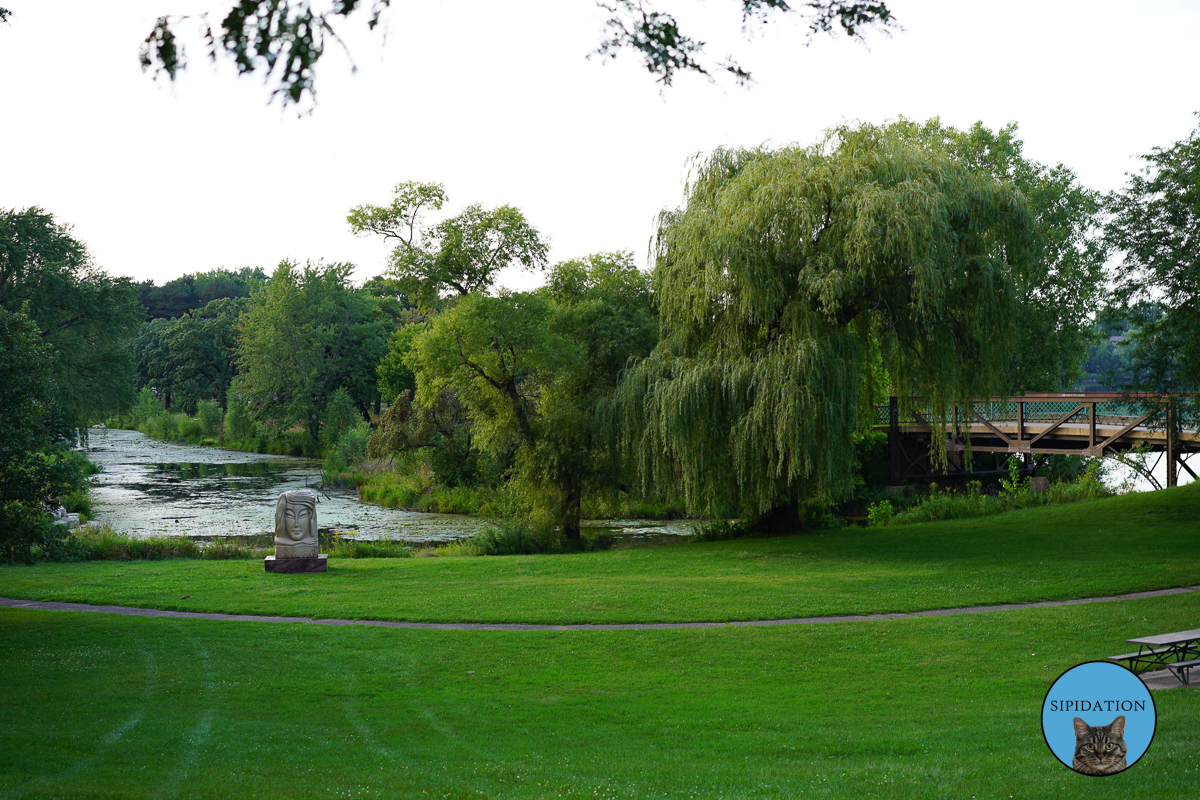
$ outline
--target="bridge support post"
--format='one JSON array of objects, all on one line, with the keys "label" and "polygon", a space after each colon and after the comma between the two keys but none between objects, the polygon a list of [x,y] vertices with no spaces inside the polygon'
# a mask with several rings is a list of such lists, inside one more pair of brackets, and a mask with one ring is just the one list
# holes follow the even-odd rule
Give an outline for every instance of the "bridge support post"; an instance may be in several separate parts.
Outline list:
[{"label": "bridge support post", "polygon": [[1166,487],[1170,488],[1178,485],[1178,430],[1176,410],[1174,401],[1168,401],[1166,412],[1165,448],[1166,474]]},{"label": "bridge support post", "polygon": [[1097,403],[1093,402],[1089,404],[1089,448],[1094,448],[1096,444],[1097,426]]},{"label": "bridge support post", "polygon": [[893,486],[900,485],[902,481],[900,461],[900,440],[898,400],[897,396],[890,396],[889,401],[888,432],[889,460],[889,485]]}]

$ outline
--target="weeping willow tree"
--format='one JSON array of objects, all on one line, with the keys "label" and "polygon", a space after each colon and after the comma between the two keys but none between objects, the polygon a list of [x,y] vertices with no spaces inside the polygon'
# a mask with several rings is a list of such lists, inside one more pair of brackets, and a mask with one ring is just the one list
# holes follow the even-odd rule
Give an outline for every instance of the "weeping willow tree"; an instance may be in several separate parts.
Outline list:
[{"label": "weeping willow tree", "polygon": [[[1014,336],[1016,286],[1030,259],[1034,221],[1019,191],[954,159],[939,143],[918,139],[904,125],[833,128],[817,146],[776,150],[719,150],[697,165],[682,208],[662,214],[657,237],[654,282],[660,305],[660,344],[628,373],[612,407],[614,428],[627,465],[645,492],[670,495],[700,513],[737,513],[767,521],[808,498],[840,499],[849,493],[853,458],[852,436],[875,400],[871,366],[886,368],[892,389],[907,407],[916,399],[937,420],[953,419],[954,403],[1001,388]],[[946,443],[933,437],[942,459]]]}]

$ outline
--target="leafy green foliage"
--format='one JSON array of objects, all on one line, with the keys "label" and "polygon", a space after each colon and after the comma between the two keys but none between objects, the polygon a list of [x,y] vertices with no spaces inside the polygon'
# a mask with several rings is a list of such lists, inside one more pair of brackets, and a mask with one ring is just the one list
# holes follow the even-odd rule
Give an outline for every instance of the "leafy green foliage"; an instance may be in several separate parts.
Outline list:
[{"label": "leafy green foliage", "polygon": [[[261,70],[269,80],[274,77],[280,85],[272,91],[272,98],[280,96],[285,104],[299,104],[305,96],[315,97],[315,65],[324,53],[326,36],[340,42],[330,22],[330,17],[347,17],[361,6],[360,0],[337,0],[329,12],[314,11],[307,0],[292,3],[287,0],[240,0],[220,22],[220,35],[214,33],[207,11],[198,15],[209,58],[215,61],[221,51],[232,58],[239,72],[243,74]],[[154,67],[157,74],[164,71],[173,82],[179,70],[186,68],[186,53],[171,27],[171,23],[187,17],[159,17],[140,49],[139,58],[143,71]],[[368,27],[373,29],[391,0],[374,0]]]},{"label": "leafy green foliage", "polygon": [[392,203],[387,206],[362,205],[351,210],[347,218],[353,232],[359,235],[376,235],[396,243],[389,265],[395,284],[404,295],[418,299],[423,306],[433,306],[444,293],[460,296],[488,290],[494,283],[499,270],[517,264],[528,270],[544,268],[548,249],[537,230],[530,225],[519,210],[507,205],[488,210],[477,204],[470,205],[459,214],[422,231],[420,227],[425,209],[439,210],[448,199],[441,184],[407,182],[396,185]]},{"label": "leafy green foliage", "polygon": [[872,517],[872,524],[889,525],[901,525],[985,516],[1041,506],[1066,504],[1111,497],[1118,493],[1100,481],[1100,460],[1092,460],[1078,479],[1052,483],[1046,492],[1036,493],[1029,491],[1029,478],[1021,479],[1010,461],[1010,476],[1001,480],[1003,490],[995,496],[981,492],[979,482],[971,482],[966,492],[955,492],[932,485],[930,492],[918,504],[879,521]]},{"label": "leafy green foliage", "polygon": [[324,408],[322,413],[320,437],[323,449],[327,451],[349,430],[361,419],[349,392],[342,387],[333,392]]},{"label": "leafy green foliage", "polygon": [[210,437],[222,435],[223,430],[224,415],[221,409],[215,402],[207,401],[201,401],[198,405],[198,418],[203,434]]},{"label": "leafy green foliage", "polygon": [[558,554],[601,551],[610,549],[615,542],[612,536],[605,534],[564,540],[553,528],[519,519],[511,519],[494,526],[487,527],[469,539],[450,543],[434,549],[431,555],[456,556],[500,556]]},{"label": "leafy green foliage", "polygon": [[1064,391],[1073,387],[1081,376],[1081,364],[1087,360],[1089,349],[1096,337],[1092,321],[1104,298],[1108,250],[1100,230],[1101,195],[1082,186],[1072,170],[1060,163],[1052,167],[1025,158],[1015,122],[993,133],[978,122],[964,132],[932,120],[920,125],[903,119],[893,127],[907,130],[906,135],[943,145],[959,162],[1020,190],[1034,218],[1032,252],[1018,281],[1017,338],[1009,359],[1006,392]]},{"label": "leafy green foliage", "polygon": [[1131,175],[1125,188],[1108,196],[1107,205],[1112,216],[1105,233],[1110,244],[1124,255],[1115,277],[1115,298],[1119,311],[1141,328],[1132,334],[1132,370],[1135,376],[1121,388],[1144,391],[1193,391],[1200,388],[1200,238],[1195,234],[1200,227],[1200,126],[1184,140],[1144,155],[1145,169]]},{"label": "leafy green foliage", "polygon": [[[215,31],[208,11],[196,16],[209,59],[215,62],[220,54],[230,57],[241,74],[260,72],[268,83],[277,83],[270,95],[286,105],[299,105],[307,98],[315,101],[315,69],[325,51],[327,38],[342,44],[333,24],[368,6],[361,0],[334,0],[326,11],[314,10],[310,0],[238,0]],[[673,15],[653,10],[648,0],[595,0],[597,7],[611,15],[606,22],[610,37],[602,42],[594,54],[613,58],[625,48],[640,53],[647,69],[667,86],[679,70],[708,76],[713,68],[702,61],[704,43],[682,33]],[[861,37],[860,29],[876,25],[886,29],[896,22],[883,0],[739,0],[744,28],[753,20],[765,25],[773,13],[798,15],[811,33],[843,31],[849,37]],[[165,73],[172,82],[187,65],[186,50],[172,27],[189,16],[160,16],[139,49],[139,58],[143,71],[154,69],[155,76]],[[742,84],[752,76],[729,56],[715,67],[734,76]],[[367,20],[368,29],[374,29],[391,0],[373,0]]]},{"label": "leafy green foliage", "polygon": [[139,392],[136,403],[130,411],[129,420],[133,428],[140,428],[143,423],[158,416],[164,407],[162,401],[158,399],[152,390],[148,387],[143,387]]},{"label": "leafy green foliage", "polygon": [[1014,455],[1009,457],[1006,463],[1008,475],[1000,479],[1000,495],[1017,495],[1028,492],[1031,483],[1030,478],[1021,476],[1022,459]]},{"label": "leafy green foliage", "polygon": [[132,344],[139,382],[153,387],[169,406],[194,412],[200,400],[216,400],[223,404],[236,370],[235,354],[240,316],[249,308],[250,302],[247,297],[220,298],[174,319],[153,319],[142,326]]},{"label": "leafy green foliage", "polygon": [[70,436],[72,428],[84,437],[90,421],[103,418],[132,400],[132,364],[126,344],[143,317],[131,280],[109,276],[92,264],[83,244],[72,237],[70,227],[56,222],[52,215],[36,207],[21,211],[0,209],[0,308],[23,313],[34,322],[43,340],[54,348],[55,354],[50,381],[60,435]]},{"label": "leafy green foliage", "polygon": [[416,376],[406,362],[416,336],[425,328],[423,323],[406,324],[393,332],[388,342],[388,350],[376,369],[380,394],[384,402],[391,403],[403,392],[416,393]]},{"label": "leafy green foliage", "polygon": [[698,167],[684,207],[661,216],[654,277],[662,337],[654,353],[631,370],[618,391],[615,418],[626,460],[645,492],[654,488],[680,498],[694,511],[768,516],[808,498],[841,499],[852,491],[853,435],[870,403],[875,347],[901,401],[922,395],[936,417],[950,420],[952,403],[1001,389],[1008,370],[1020,284],[1034,255],[1035,221],[1019,191],[967,165],[945,147],[909,136],[906,126],[864,126],[834,128],[819,145],[778,150],[719,150]]},{"label": "leafy green foliage", "polygon": [[579,355],[571,343],[547,329],[552,307],[544,298],[533,294],[507,294],[494,298],[476,294],[467,296],[432,322],[431,327],[416,338],[411,363],[418,376],[417,402],[425,406],[433,405],[444,388],[453,388],[473,416],[477,438],[492,452],[503,452],[535,437],[536,405],[543,383],[568,359]]},{"label": "leafy green foliage", "polygon": [[546,289],[533,294],[502,294],[498,299],[471,294],[439,316],[416,338],[410,362],[417,376],[419,405],[430,407],[445,392],[451,390],[468,411],[473,423],[472,434],[484,450],[500,463],[515,454],[515,478],[523,496],[532,502],[538,523],[561,530],[568,540],[579,540],[581,508],[584,494],[613,478],[608,437],[599,417],[599,401],[614,391],[623,368],[633,358],[645,356],[654,345],[658,329],[647,278],[634,267],[629,253],[606,253],[554,266]]},{"label": "leafy green foliage", "polygon": [[721,520],[719,519],[698,524],[694,526],[690,541],[699,542],[724,541],[744,537],[748,532],[746,526],[739,521]]},{"label": "leafy green foliage", "polygon": [[370,426],[363,421],[359,424],[345,429],[327,449],[327,453],[323,466],[324,472],[328,475],[343,473],[362,462],[366,455],[367,446],[371,433]]},{"label": "leafy green foliage", "polygon": [[868,519],[871,526],[883,527],[889,524],[894,516],[895,510],[891,502],[887,500],[882,500],[870,505],[868,511]]},{"label": "leafy green foliage", "polygon": [[[671,85],[676,72],[693,72],[707,77],[713,69],[732,75],[738,83],[745,84],[751,80],[751,74],[730,56],[714,65],[707,65],[702,59],[705,43],[682,33],[674,15],[653,10],[648,0],[597,0],[597,6],[612,15],[605,21],[611,37],[603,42],[593,54],[613,58],[622,50],[628,48],[639,53],[647,70],[665,85]],[[819,32],[832,33],[839,27],[848,37],[861,38],[860,29],[875,25],[886,29],[896,23],[886,4],[877,0],[809,0],[797,3],[784,0],[740,0],[744,29],[752,19],[766,26],[772,12],[798,14],[808,26],[810,38]]]},{"label": "leafy green foliage", "polygon": [[281,431],[299,422],[308,430],[311,449],[315,450],[320,442],[320,429],[326,406],[335,392],[343,388],[361,414],[366,414],[367,404],[376,398],[375,368],[385,351],[388,323],[377,314],[375,300],[349,286],[350,264],[298,266],[284,260],[265,287],[253,296],[251,306],[240,322],[236,361],[239,372],[233,384],[236,394],[246,402],[248,415]]},{"label": "leafy green foliage", "polygon": [[242,268],[236,271],[217,269],[204,273],[186,274],[159,287],[150,279],[137,285],[139,298],[151,319],[175,318],[204,307],[219,299],[246,298],[269,277],[260,268]]},{"label": "leafy green foliage", "polygon": [[54,351],[43,339],[36,324],[25,315],[0,308],[0,407],[0,557],[12,564],[13,559],[28,560],[32,546],[54,535],[46,511],[46,503],[57,506],[62,496],[86,487],[86,472],[78,459],[67,456],[61,447],[55,448],[52,430],[52,376],[54,372]]},{"label": "leafy green foliage", "polygon": [[232,388],[228,392],[224,422],[224,429],[226,440],[232,443],[246,442],[252,436],[254,429],[254,421],[250,416],[245,402],[240,398]]}]

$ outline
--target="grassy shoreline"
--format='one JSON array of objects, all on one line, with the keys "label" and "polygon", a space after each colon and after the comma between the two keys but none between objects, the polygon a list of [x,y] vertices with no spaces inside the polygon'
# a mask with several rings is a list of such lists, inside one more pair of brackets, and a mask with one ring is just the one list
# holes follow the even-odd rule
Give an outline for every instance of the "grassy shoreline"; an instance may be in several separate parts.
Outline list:
[{"label": "grassy shoreline", "polygon": [[140,561],[0,567],[0,594],[16,597],[201,611],[439,622],[507,622],[574,623],[715,621],[892,612],[1117,594],[1200,583],[1200,484],[1158,492],[1016,511],[997,516],[883,528],[855,528],[768,539],[745,539],[564,555],[479,558],[346,559],[321,576],[268,576],[251,561]]}]

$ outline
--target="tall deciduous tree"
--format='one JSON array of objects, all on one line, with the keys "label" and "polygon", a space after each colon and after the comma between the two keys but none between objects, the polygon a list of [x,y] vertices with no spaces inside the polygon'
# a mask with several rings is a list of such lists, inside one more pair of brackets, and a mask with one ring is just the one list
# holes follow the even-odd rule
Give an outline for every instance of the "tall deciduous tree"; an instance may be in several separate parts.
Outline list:
[{"label": "tall deciduous tree", "polygon": [[234,384],[237,395],[247,402],[250,415],[281,428],[299,422],[306,425],[314,451],[319,444],[322,414],[334,391],[345,388],[365,418],[376,394],[374,370],[385,350],[388,324],[378,313],[373,298],[352,288],[348,280],[354,265],[341,263],[324,266],[311,264],[301,267],[284,260],[264,288],[252,296],[252,304],[240,323],[236,362],[239,372]]},{"label": "tall deciduous tree", "polygon": [[156,318],[145,322],[130,343],[136,370],[137,382],[140,386],[151,389],[155,396],[161,398],[168,408],[172,405],[175,378],[176,362],[170,348],[170,339],[178,323],[177,319]]},{"label": "tall deciduous tree", "polygon": [[82,431],[93,418],[108,414],[132,399],[131,377],[134,370],[126,344],[143,318],[132,281],[126,278],[113,278],[93,265],[84,246],[71,235],[70,227],[56,222],[52,215],[37,207],[21,211],[0,209],[0,306],[12,312],[23,311],[38,327],[41,338],[55,349],[52,382],[58,417],[66,427]]},{"label": "tall deciduous tree", "polygon": [[443,294],[462,296],[491,289],[501,268],[516,265],[530,270],[545,267],[548,248],[541,236],[518,209],[507,205],[488,210],[474,203],[457,215],[423,230],[421,226],[425,210],[439,210],[448,199],[441,184],[408,182],[396,185],[393,202],[386,206],[361,205],[349,211],[348,221],[354,234],[376,235],[396,244],[388,264],[399,291],[430,306]]},{"label": "tall deciduous tree", "polygon": [[606,253],[554,266],[546,288],[532,294],[470,295],[433,320],[415,340],[409,362],[416,372],[419,404],[433,408],[449,389],[466,407],[474,423],[474,439],[498,458],[515,455],[518,481],[540,516],[561,528],[567,539],[579,539],[581,503],[585,492],[610,479],[611,471],[609,440],[598,415],[598,403],[610,395],[630,358],[644,357],[654,345],[657,325],[647,278],[634,267],[628,253]]},{"label": "tall deciduous tree", "polygon": [[250,299],[243,297],[217,299],[179,318],[170,331],[168,345],[174,365],[171,382],[177,397],[190,410],[203,400],[215,400],[224,410],[227,394],[236,371],[235,356],[240,318],[250,305]]},{"label": "tall deciduous tree", "polygon": [[215,400],[223,409],[232,379],[236,371],[235,354],[240,316],[249,306],[249,299],[244,297],[218,299],[175,319],[156,318],[144,323],[132,343],[139,384],[150,387],[171,406],[179,406],[192,413],[201,400]]},{"label": "tall deciduous tree", "polygon": [[1007,392],[1066,391],[1077,385],[1095,337],[1093,321],[1105,298],[1106,262],[1108,255],[1101,226],[1102,199],[1099,193],[1082,186],[1073,170],[1061,163],[1051,167],[1025,157],[1015,122],[993,132],[978,122],[966,131],[959,131],[934,119],[922,125],[903,120],[892,127],[899,132],[906,128],[913,137],[943,146],[964,164],[1020,189],[1035,220],[1032,258],[1018,285],[1020,298],[1017,309],[1017,341],[1009,356]]},{"label": "tall deciduous tree", "polygon": [[854,431],[870,397],[873,346],[903,399],[919,395],[937,418],[948,419],[954,402],[1002,389],[1015,336],[1014,323],[1020,283],[1034,254],[1035,220],[1019,190],[963,163],[945,148],[918,141],[893,128],[865,125],[833,129],[819,145],[777,150],[719,150],[699,165],[682,208],[661,215],[654,280],[660,309],[661,340],[654,353],[630,372],[619,390],[615,412],[623,446],[644,490],[675,494],[697,512],[737,510],[768,523],[777,514],[794,519],[796,503],[810,497],[841,498],[850,491]]},{"label": "tall deciduous tree", "polygon": [[1127,186],[1107,198],[1112,219],[1105,232],[1111,245],[1124,254],[1115,281],[1118,310],[1142,327],[1133,335],[1132,366],[1140,377],[1125,388],[1149,391],[1194,391],[1200,388],[1200,126],[1184,140],[1144,155],[1145,169],[1130,176]]}]

